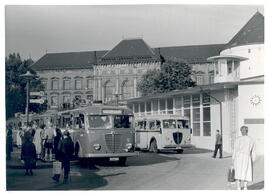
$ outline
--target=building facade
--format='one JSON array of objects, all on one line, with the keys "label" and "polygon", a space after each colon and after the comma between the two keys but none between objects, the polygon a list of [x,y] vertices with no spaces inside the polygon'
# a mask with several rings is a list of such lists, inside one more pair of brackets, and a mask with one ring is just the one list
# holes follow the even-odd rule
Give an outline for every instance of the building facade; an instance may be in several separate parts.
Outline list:
[{"label": "building facade", "polygon": [[248,22],[231,40],[224,48],[219,55],[210,57],[207,60],[212,62],[214,76],[213,80],[213,84],[199,86],[188,89],[175,91],[163,94],[158,94],[150,96],[131,99],[128,102],[129,107],[133,109],[135,115],[139,116],[159,114],[179,114],[189,117],[192,130],[192,142],[195,146],[209,149],[213,149],[215,142],[215,133],[217,129],[222,130],[223,142],[223,149],[227,152],[232,152],[235,138],[240,135],[240,127],[244,125],[249,126],[249,135],[255,140],[257,154],[264,154],[263,146],[264,128],[264,64],[263,60],[264,50],[264,18],[260,13],[256,13]]}]

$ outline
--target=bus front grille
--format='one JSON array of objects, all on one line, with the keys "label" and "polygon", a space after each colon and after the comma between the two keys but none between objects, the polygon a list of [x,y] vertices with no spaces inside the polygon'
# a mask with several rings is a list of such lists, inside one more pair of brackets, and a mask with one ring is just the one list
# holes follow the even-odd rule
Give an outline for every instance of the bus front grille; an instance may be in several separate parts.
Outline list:
[{"label": "bus front grille", "polygon": [[116,152],[120,152],[121,150],[121,141],[122,135],[120,134],[113,134],[109,133],[111,134],[106,134],[105,136],[105,140],[107,148],[109,151],[114,153]]},{"label": "bus front grille", "polygon": [[182,142],[183,134],[179,132],[174,132],[176,133],[173,133],[174,142],[177,144],[180,144]]}]

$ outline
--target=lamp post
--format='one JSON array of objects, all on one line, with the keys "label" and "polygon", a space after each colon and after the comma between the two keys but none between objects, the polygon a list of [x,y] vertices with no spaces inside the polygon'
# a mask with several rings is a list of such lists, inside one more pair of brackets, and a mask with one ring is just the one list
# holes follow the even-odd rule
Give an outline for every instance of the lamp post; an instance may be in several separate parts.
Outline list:
[{"label": "lamp post", "polygon": [[31,71],[28,71],[24,74],[20,75],[20,77],[25,78],[27,80],[26,89],[27,87],[26,98],[26,107],[25,112],[27,120],[27,127],[29,123],[29,92],[30,94],[29,90],[30,91],[29,87],[30,85],[30,80],[35,76],[29,72]]}]

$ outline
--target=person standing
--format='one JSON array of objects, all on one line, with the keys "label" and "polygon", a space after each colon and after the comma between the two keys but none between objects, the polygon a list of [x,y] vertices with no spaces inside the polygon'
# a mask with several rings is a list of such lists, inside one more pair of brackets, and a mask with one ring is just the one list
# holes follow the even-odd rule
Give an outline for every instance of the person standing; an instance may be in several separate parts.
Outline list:
[{"label": "person standing", "polygon": [[30,133],[28,132],[27,132],[24,137],[25,141],[22,145],[21,156],[21,160],[25,161],[24,162],[25,168],[26,170],[25,175],[33,175],[33,173],[32,169],[35,167],[36,163],[36,150],[35,146],[32,141],[32,137]]},{"label": "person standing", "polygon": [[13,135],[12,130],[12,129],[11,125],[8,125],[7,128],[6,144],[6,159],[9,160],[11,159],[11,152],[13,152],[13,140],[12,133]]},{"label": "person standing", "polygon": [[232,158],[233,165],[235,169],[235,177],[238,191],[239,190],[241,190],[241,182],[245,183],[244,184],[244,190],[247,190],[247,184],[248,182],[252,182],[253,178],[253,164],[251,163],[255,161],[255,144],[251,137],[248,136],[248,127],[243,125],[240,129],[241,133],[241,136],[237,137],[235,142],[234,147]]},{"label": "person standing", "polygon": [[37,157],[40,158],[41,154],[41,135],[40,137],[41,128],[38,127],[36,123],[33,124],[33,129],[35,130],[34,139],[33,137],[33,142],[36,148]]},{"label": "person standing", "polygon": [[60,159],[60,160],[62,163],[62,167],[64,170],[64,183],[66,183],[68,182],[68,178],[70,170],[70,161],[73,155],[74,151],[74,145],[72,140],[70,136],[70,134],[66,129],[63,134],[64,139],[59,143]]},{"label": "person standing", "polygon": [[40,131],[41,145],[40,143],[41,147],[41,159],[44,160],[45,160],[45,145],[44,147],[46,138],[45,128],[45,125],[41,125],[40,128],[41,130]]},{"label": "person standing", "polygon": [[48,126],[47,128],[46,126],[45,133],[46,137],[44,146],[45,148],[46,153],[45,157],[45,161],[52,161],[52,155],[53,143],[53,139],[54,131],[51,123],[49,121]]},{"label": "person standing", "polygon": [[215,158],[216,158],[216,156],[219,149],[219,151],[220,157],[218,158],[222,158],[222,137],[219,131],[220,130],[216,130],[216,137],[215,148],[214,153],[212,157]]},{"label": "person standing", "polygon": [[[62,137],[62,133],[60,129],[58,128],[56,128],[56,136],[54,138],[54,147],[55,159],[56,161],[60,161],[61,159],[61,154],[58,148],[58,146],[59,146],[63,136]],[[55,175],[51,178],[53,179],[58,182],[59,182],[60,174],[53,174]]]}]

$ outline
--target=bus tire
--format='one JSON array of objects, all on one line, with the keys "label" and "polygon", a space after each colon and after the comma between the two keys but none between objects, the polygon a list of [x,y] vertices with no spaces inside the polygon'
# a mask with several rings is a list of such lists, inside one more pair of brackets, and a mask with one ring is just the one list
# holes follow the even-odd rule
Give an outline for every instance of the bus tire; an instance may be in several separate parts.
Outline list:
[{"label": "bus tire", "polygon": [[126,166],[126,163],[127,157],[119,157],[119,162],[118,162],[120,166]]},{"label": "bus tire", "polygon": [[182,154],[184,150],[183,149],[180,149],[176,150],[177,153]]},{"label": "bus tire", "polygon": [[157,142],[156,139],[152,139],[151,143],[150,141],[149,152],[156,153],[158,152],[157,146]]}]

